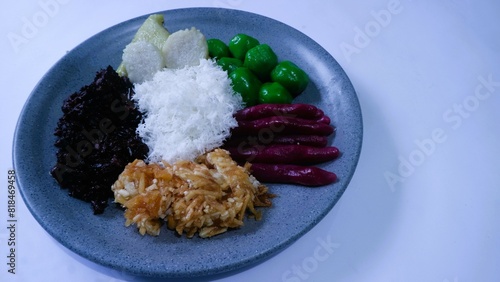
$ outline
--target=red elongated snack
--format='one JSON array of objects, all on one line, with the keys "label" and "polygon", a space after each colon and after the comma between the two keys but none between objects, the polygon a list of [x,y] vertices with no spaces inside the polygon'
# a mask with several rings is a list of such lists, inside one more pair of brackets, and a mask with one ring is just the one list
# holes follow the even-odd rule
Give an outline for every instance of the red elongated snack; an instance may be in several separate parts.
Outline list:
[{"label": "red elongated snack", "polygon": [[327,136],[311,135],[276,135],[272,134],[270,135],[262,135],[260,136],[256,135],[233,137],[229,138],[224,144],[225,147],[237,147],[242,146],[246,147],[250,146],[254,147],[258,146],[275,144],[290,145],[303,145],[317,147],[326,147],[328,140]]},{"label": "red elongated snack", "polygon": [[320,118],[324,115],[323,111],[313,105],[307,104],[299,104],[261,104],[245,108],[239,111],[234,115],[237,120],[254,120],[274,116],[280,116],[295,117],[307,119],[311,119],[316,120]]},{"label": "red elongated snack", "polygon": [[313,187],[321,186],[330,184],[336,181],[337,177],[335,173],[327,171],[317,167],[311,166],[304,166],[281,164],[272,164],[252,163],[251,168],[252,175],[261,182],[270,183],[296,184]]},{"label": "red elongated snack", "polygon": [[317,122],[326,124],[330,124],[331,123],[331,119],[328,116],[324,115],[318,119],[317,118]]},{"label": "red elongated snack", "polygon": [[237,161],[244,162],[271,163],[294,164],[306,165],[309,164],[320,163],[336,159],[339,155],[339,150],[335,147],[326,147],[322,148],[300,145],[270,145],[268,146],[258,146],[246,148],[242,146],[235,148],[227,148],[232,158]]},{"label": "red elongated snack", "polygon": [[273,116],[254,120],[244,120],[238,121],[238,126],[232,130],[232,135],[260,135],[267,131],[276,134],[299,134],[316,135],[327,136],[333,133],[334,127],[328,124],[306,119],[281,116]]}]

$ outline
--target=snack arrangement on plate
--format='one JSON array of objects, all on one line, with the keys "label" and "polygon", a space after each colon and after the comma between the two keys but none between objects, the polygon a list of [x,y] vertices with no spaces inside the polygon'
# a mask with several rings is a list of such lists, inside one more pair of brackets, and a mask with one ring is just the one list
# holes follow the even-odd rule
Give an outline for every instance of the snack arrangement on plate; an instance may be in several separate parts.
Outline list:
[{"label": "snack arrangement on plate", "polygon": [[209,237],[243,226],[245,215],[260,220],[262,216],[259,208],[271,207],[274,195],[264,183],[283,183],[307,186],[323,186],[336,182],[337,176],[332,172],[321,169],[315,165],[337,159],[340,153],[337,148],[328,144],[329,138],[335,131],[328,116],[320,109],[310,104],[294,103],[294,99],[303,93],[309,82],[309,76],[298,66],[290,60],[281,61],[270,46],[247,34],[237,34],[227,43],[215,38],[207,39],[199,29],[191,27],[171,33],[165,28],[163,15],[155,14],[148,17],[123,51],[121,64],[115,70],[111,66],[97,71],[94,81],[67,98],[62,107],[63,114],[55,129],[57,154],[57,162],[51,170],[52,177],[74,197],[91,203],[95,215],[103,213],[110,198],[124,209],[125,225],[137,225],[140,234],[158,235],[163,224],[179,235]]}]

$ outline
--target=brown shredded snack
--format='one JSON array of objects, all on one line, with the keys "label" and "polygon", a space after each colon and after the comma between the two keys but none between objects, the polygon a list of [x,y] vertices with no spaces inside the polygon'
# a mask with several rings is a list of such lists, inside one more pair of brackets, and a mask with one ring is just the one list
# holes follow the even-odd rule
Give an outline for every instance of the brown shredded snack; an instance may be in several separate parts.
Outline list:
[{"label": "brown shredded snack", "polygon": [[268,192],[268,188],[256,180],[249,172],[250,165],[239,166],[232,160],[227,151],[220,149],[215,150],[199,157],[194,161],[179,161],[173,164],[164,162],[160,164],[156,163],[147,164],[141,160],[137,160],[127,165],[116,181],[112,186],[116,202],[122,205],[125,209],[126,226],[136,224],[141,234],[158,235],[163,221],[167,221],[167,227],[175,231],[180,235],[184,234],[191,239],[196,233],[203,238],[210,237],[225,232],[229,229],[242,227],[244,218],[247,212],[257,220],[261,220],[261,212],[256,210],[256,207],[270,207],[273,195]]}]

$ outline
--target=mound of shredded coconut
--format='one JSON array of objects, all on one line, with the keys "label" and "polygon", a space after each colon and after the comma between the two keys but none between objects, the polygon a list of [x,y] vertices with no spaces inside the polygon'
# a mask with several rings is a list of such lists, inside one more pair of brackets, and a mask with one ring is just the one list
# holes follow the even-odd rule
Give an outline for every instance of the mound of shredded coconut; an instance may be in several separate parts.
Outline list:
[{"label": "mound of shredded coconut", "polygon": [[222,145],[223,141],[228,137],[232,128],[236,127],[237,123],[233,116],[236,111],[242,108],[241,96],[234,93],[231,82],[226,73],[212,60],[202,59],[198,66],[190,66],[180,69],[172,69],[166,68],[156,73],[152,79],[140,84],[136,84],[134,98],[141,112],[146,113],[143,122],[137,127],[137,132],[149,149],[148,160],[154,162],[166,161],[172,163],[179,160],[193,160],[198,156]]}]

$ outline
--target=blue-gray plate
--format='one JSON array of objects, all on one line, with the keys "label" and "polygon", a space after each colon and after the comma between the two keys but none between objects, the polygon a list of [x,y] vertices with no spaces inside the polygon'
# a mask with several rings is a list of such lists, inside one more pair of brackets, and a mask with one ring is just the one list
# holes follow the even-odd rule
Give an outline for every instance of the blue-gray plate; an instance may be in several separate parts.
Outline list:
[{"label": "blue-gray plate", "polygon": [[218,38],[226,42],[237,33],[248,34],[271,46],[281,60],[291,60],[305,70],[311,78],[311,82],[305,92],[298,97],[295,101],[314,104],[330,116],[336,129],[335,135],[330,140],[342,153],[339,159],[319,166],[337,174],[339,181],[325,187],[309,188],[292,185],[269,185],[271,192],[277,194],[272,207],[263,209],[263,220],[246,219],[243,227],[208,239],[179,237],[165,227],[158,237],[140,236],[135,227],[125,227],[123,213],[117,206],[110,205],[102,215],[93,215],[90,204],[69,196],[67,191],[60,188],[48,172],[56,162],[53,132],[62,113],[60,109],[64,99],[92,81],[97,71],[110,65],[116,68],[120,62],[123,48],[128,44],[147,15],[129,20],[98,33],[69,52],[54,65],[37,85],[29,97],[21,113],[14,136],[13,159],[21,194],[29,210],[42,227],[61,244],[80,256],[105,267],[136,276],[172,278],[203,277],[237,272],[262,262],[290,245],[313,227],[332,209],[347,187],[353,175],[360,155],[362,140],[362,120],[360,107],[354,88],[342,68],[330,54],[318,44],[302,33],[278,21],[262,16],[242,11],[214,8],[189,8],[161,12],[165,18],[165,25],[170,32],[195,26],[208,38]]}]

